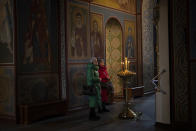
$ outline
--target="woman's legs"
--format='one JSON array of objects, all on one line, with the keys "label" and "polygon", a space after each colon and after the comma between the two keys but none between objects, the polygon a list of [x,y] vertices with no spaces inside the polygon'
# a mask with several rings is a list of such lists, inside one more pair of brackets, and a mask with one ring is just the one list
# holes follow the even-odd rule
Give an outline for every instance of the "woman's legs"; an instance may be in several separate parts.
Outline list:
[{"label": "woman's legs", "polygon": [[114,89],[113,85],[111,81],[108,81],[106,84],[108,88],[107,89],[108,93],[107,96],[108,94],[108,99],[107,103],[112,104],[113,102],[114,93]]},{"label": "woman's legs", "polygon": [[96,121],[100,119],[100,117],[96,115],[95,109],[97,101],[97,96],[89,96],[89,105],[90,109],[89,116],[89,120]]},{"label": "woman's legs", "polygon": [[107,95],[107,89],[106,88],[102,88],[101,91],[102,105],[102,111],[105,112],[109,112],[108,108],[107,110],[106,107],[106,103],[108,100],[108,95],[107,97],[108,93]]}]

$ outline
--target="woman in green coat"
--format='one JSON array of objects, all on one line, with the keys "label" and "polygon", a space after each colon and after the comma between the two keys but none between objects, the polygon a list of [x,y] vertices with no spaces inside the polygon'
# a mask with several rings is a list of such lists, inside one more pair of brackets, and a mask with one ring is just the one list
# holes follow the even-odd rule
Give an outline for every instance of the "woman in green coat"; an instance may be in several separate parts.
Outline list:
[{"label": "woman in green coat", "polygon": [[98,70],[99,69],[98,65],[97,58],[93,57],[92,60],[92,62],[88,64],[87,69],[87,86],[92,87],[90,88],[94,88],[95,93],[94,95],[90,95],[89,98],[89,105],[90,109],[89,118],[91,120],[99,120],[100,118],[100,117],[96,115],[95,109],[96,107],[100,107],[102,103],[101,103],[100,86],[100,80]]}]

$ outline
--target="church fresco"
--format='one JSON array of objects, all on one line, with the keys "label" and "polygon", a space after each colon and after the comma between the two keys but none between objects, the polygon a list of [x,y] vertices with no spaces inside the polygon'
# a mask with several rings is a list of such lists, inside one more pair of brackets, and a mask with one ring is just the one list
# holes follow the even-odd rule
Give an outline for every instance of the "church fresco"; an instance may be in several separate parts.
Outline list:
[{"label": "church fresco", "polygon": [[113,8],[118,10],[127,12],[133,14],[137,13],[136,12],[136,0],[91,0],[91,3],[96,4],[107,7]]},{"label": "church fresco", "polygon": [[12,64],[14,63],[13,58],[14,60],[14,47],[13,32],[14,28],[13,13],[13,0],[0,0],[0,64]]},{"label": "church fresco", "polygon": [[83,87],[83,85],[86,85],[86,76],[87,68],[87,64],[79,64],[75,65],[69,65],[69,69],[68,67],[69,73],[69,107],[71,108],[87,105],[88,103],[88,97],[83,95],[81,95]]},{"label": "church fresco", "polygon": [[68,22],[68,28],[69,32],[68,41],[68,59],[77,61],[78,60],[86,60],[90,59],[91,55],[90,37],[89,36],[90,32],[89,27],[89,14],[88,5],[85,6],[72,3],[68,3],[70,4],[68,6],[69,10],[68,17],[69,15]]},{"label": "church fresco", "polygon": [[96,57],[104,58],[104,51],[105,53],[104,49],[103,36],[103,16],[101,14],[91,13],[90,20],[91,18],[90,22],[91,20],[91,42],[93,49],[93,55]]},{"label": "church fresco", "polygon": [[59,88],[58,75],[37,75],[33,76],[21,76],[19,77],[18,88],[18,104],[30,104],[44,102],[59,100]]},{"label": "church fresco", "polygon": [[124,37],[125,41],[125,56],[128,58],[135,58],[136,56],[136,47],[135,49],[136,45],[136,31],[135,22],[133,21],[129,21],[125,20],[124,22],[125,38]]},{"label": "church fresco", "polygon": [[14,82],[14,69],[12,68],[3,67],[3,69],[1,66],[0,71],[0,86],[1,84],[0,89],[0,114],[3,115],[9,115],[14,116],[15,114],[15,92],[14,85],[15,87]]},{"label": "church fresco", "polygon": [[58,35],[57,27],[58,29],[57,22],[57,9],[55,8],[51,8],[51,4],[56,4],[56,2],[51,0],[21,0],[17,2],[18,18],[18,28],[19,40],[18,44],[19,48],[18,47],[20,70],[22,72],[40,72],[55,71],[57,70],[58,52]]}]

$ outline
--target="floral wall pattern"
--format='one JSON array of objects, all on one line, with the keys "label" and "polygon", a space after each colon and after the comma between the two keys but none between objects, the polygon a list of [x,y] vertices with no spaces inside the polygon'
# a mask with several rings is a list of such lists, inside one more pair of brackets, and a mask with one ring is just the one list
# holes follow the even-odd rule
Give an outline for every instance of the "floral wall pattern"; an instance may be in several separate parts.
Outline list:
[{"label": "floral wall pattern", "polygon": [[108,71],[109,75],[112,76],[112,80],[114,87],[114,93],[117,94],[121,94],[122,92],[122,85],[120,81],[120,80],[116,74],[121,70],[121,66],[122,48],[122,29],[120,23],[115,19],[110,19],[106,25],[106,64]]}]

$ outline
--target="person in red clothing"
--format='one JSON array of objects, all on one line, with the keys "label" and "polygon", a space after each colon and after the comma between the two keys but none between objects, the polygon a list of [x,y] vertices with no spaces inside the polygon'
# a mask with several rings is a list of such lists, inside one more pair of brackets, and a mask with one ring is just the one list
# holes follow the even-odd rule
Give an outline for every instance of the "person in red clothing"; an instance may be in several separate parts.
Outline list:
[{"label": "person in red clothing", "polygon": [[[106,108],[106,104],[108,101],[108,95],[113,93],[113,86],[111,81],[110,80],[110,76],[108,74],[106,66],[104,65],[104,61],[105,60],[101,59],[99,61],[99,71],[98,69],[100,80],[101,78],[101,90],[102,106],[102,111],[105,112],[109,112],[108,108],[107,110]],[[100,110],[99,111],[100,113]]]}]

